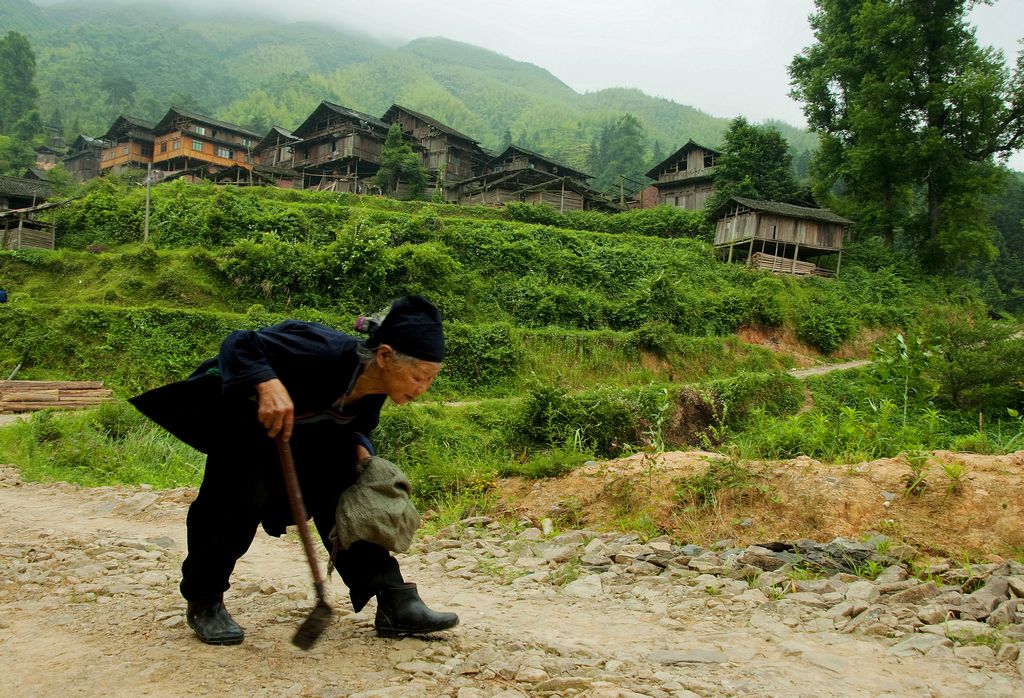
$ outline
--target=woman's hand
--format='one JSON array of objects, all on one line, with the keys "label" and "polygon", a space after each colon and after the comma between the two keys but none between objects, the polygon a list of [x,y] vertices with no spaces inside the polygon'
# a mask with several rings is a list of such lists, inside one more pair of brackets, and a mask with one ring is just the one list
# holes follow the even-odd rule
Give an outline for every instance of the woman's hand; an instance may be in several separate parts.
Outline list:
[{"label": "woman's hand", "polygon": [[258,413],[258,419],[268,431],[268,436],[275,438],[280,433],[284,441],[288,441],[292,434],[294,418],[294,405],[286,388],[279,379],[275,378],[256,385],[259,400]]}]

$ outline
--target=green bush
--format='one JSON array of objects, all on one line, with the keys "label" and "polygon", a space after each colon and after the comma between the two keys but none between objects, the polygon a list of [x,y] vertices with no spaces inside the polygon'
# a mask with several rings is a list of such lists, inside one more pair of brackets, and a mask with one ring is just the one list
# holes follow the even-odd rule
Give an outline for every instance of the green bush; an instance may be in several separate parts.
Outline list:
[{"label": "green bush", "polygon": [[846,307],[837,301],[826,299],[804,308],[797,319],[796,326],[797,337],[802,341],[815,347],[826,354],[830,354],[849,338],[855,328],[855,322]]},{"label": "green bush", "polygon": [[758,410],[769,416],[776,417],[793,414],[801,407],[804,401],[803,384],[797,379],[787,374],[779,372],[755,372],[741,371],[732,377],[711,382],[707,385],[723,407],[727,425],[736,428],[742,428],[751,413]]}]

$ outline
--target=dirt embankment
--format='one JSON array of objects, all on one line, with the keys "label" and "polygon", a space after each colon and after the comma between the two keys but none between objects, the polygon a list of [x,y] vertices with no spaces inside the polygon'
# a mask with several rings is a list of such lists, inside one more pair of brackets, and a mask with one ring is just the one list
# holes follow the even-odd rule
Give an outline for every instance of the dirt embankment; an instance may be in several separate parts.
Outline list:
[{"label": "dirt embankment", "polygon": [[719,454],[697,451],[636,454],[630,458],[587,465],[560,479],[538,482],[513,479],[505,482],[501,491],[510,508],[532,518],[550,517],[591,527],[647,514],[661,529],[674,532],[679,539],[705,544],[728,538],[744,544],[803,538],[826,541],[836,536],[855,538],[880,533],[913,546],[924,555],[967,559],[1024,554],[1024,450],[1004,457],[936,451],[928,456],[927,473],[915,494],[907,488],[912,469],[905,457],[842,465],[827,465],[806,457],[788,461],[734,463]]}]

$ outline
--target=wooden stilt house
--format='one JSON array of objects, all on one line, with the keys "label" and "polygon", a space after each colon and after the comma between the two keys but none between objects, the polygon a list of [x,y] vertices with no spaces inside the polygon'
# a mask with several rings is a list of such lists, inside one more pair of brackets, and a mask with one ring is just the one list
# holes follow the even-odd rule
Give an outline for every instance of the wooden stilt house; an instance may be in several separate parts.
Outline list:
[{"label": "wooden stilt house", "polygon": [[657,204],[695,210],[703,209],[706,201],[713,191],[713,181],[716,159],[721,156],[720,152],[689,140],[683,146],[648,172],[646,176],[657,181],[652,184],[658,190]]},{"label": "wooden stilt house", "polygon": [[455,183],[473,177],[490,158],[476,140],[428,116],[394,103],[381,118],[388,123],[398,123],[402,131],[414,139],[424,167],[436,185],[441,186],[448,200],[455,201],[455,196],[448,194]]},{"label": "wooden stilt house", "polygon": [[711,214],[710,219],[716,221],[714,245],[720,256],[730,262],[743,261],[749,266],[786,274],[832,276],[838,273],[841,265],[843,244],[854,223],[828,210],[767,201],[761,201],[740,197],[732,197]]},{"label": "wooden stilt house", "polygon": [[71,145],[67,154],[63,159],[64,165],[75,181],[81,183],[100,175],[100,165],[103,149],[110,145],[102,140],[83,135],[79,135]]},{"label": "wooden stilt house", "polygon": [[548,204],[560,212],[589,209],[605,210],[614,206],[588,185],[590,175],[520,146],[511,145],[485,165],[485,173],[457,183],[455,192],[459,203],[464,204],[502,205],[509,202],[542,203]]},{"label": "wooden stilt house", "polygon": [[49,183],[37,180],[4,176],[0,176],[0,249],[20,249],[31,248],[54,249],[54,209],[58,204],[45,202],[51,192]]},{"label": "wooden stilt house", "polygon": [[108,130],[99,140],[104,141],[100,164],[101,175],[110,172],[120,172],[131,169],[145,169],[153,160],[153,148],[155,123],[129,116],[120,115]]},{"label": "wooden stilt house", "polygon": [[171,107],[165,115],[152,129],[154,139],[152,160],[154,168],[167,172],[192,171],[200,175],[237,167],[248,170],[252,167],[252,152],[260,138],[258,134],[237,125],[215,119],[176,107]]},{"label": "wooden stilt house", "polygon": [[294,156],[294,146],[300,139],[294,136],[292,132],[274,125],[253,149],[254,165],[253,169],[263,180],[271,182],[273,186],[281,188],[300,188],[302,178],[300,173],[292,167]]},{"label": "wooden stilt house", "polygon": [[302,174],[303,188],[328,188],[355,193],[366,193],[368,189],[366,180],[376,174],[379,168],[381,151],[390,124],[371,116],[324,100],[303,123],[292,132],[299,140],[293,144],[293,167]]}]

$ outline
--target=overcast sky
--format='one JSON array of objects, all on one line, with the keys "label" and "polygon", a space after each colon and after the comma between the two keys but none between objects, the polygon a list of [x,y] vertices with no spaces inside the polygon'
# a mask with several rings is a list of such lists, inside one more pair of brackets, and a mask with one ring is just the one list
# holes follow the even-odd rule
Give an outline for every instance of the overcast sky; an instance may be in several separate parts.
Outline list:
[{"label": "overcast sky", "polygon": [[[805,127],[801,106],[790,98],[787,67],[794,55],[814,41],[807,19],[814,8],[813,0],[393,0],[375,1],[358,0],[175,0],[175,4],[195,5],[208,10],[234,8],[251,12],[258,10],[286,20],[318,20],[354,27],[376,36],[398,42],[425,36],[442,36],[487,48],[512,58],[541,66],[579,92],[622,86],[637,88],[727,119],[741,114],[756,123],[770,118]],[[1001,48],[1011,63],[1015,60],[1024,31],[1024,0],[998,0],[994,6],[979,5],[970,14],[981,44]],[[1016,153],[1010,165],[1024,171],[1024,153]]]}]

